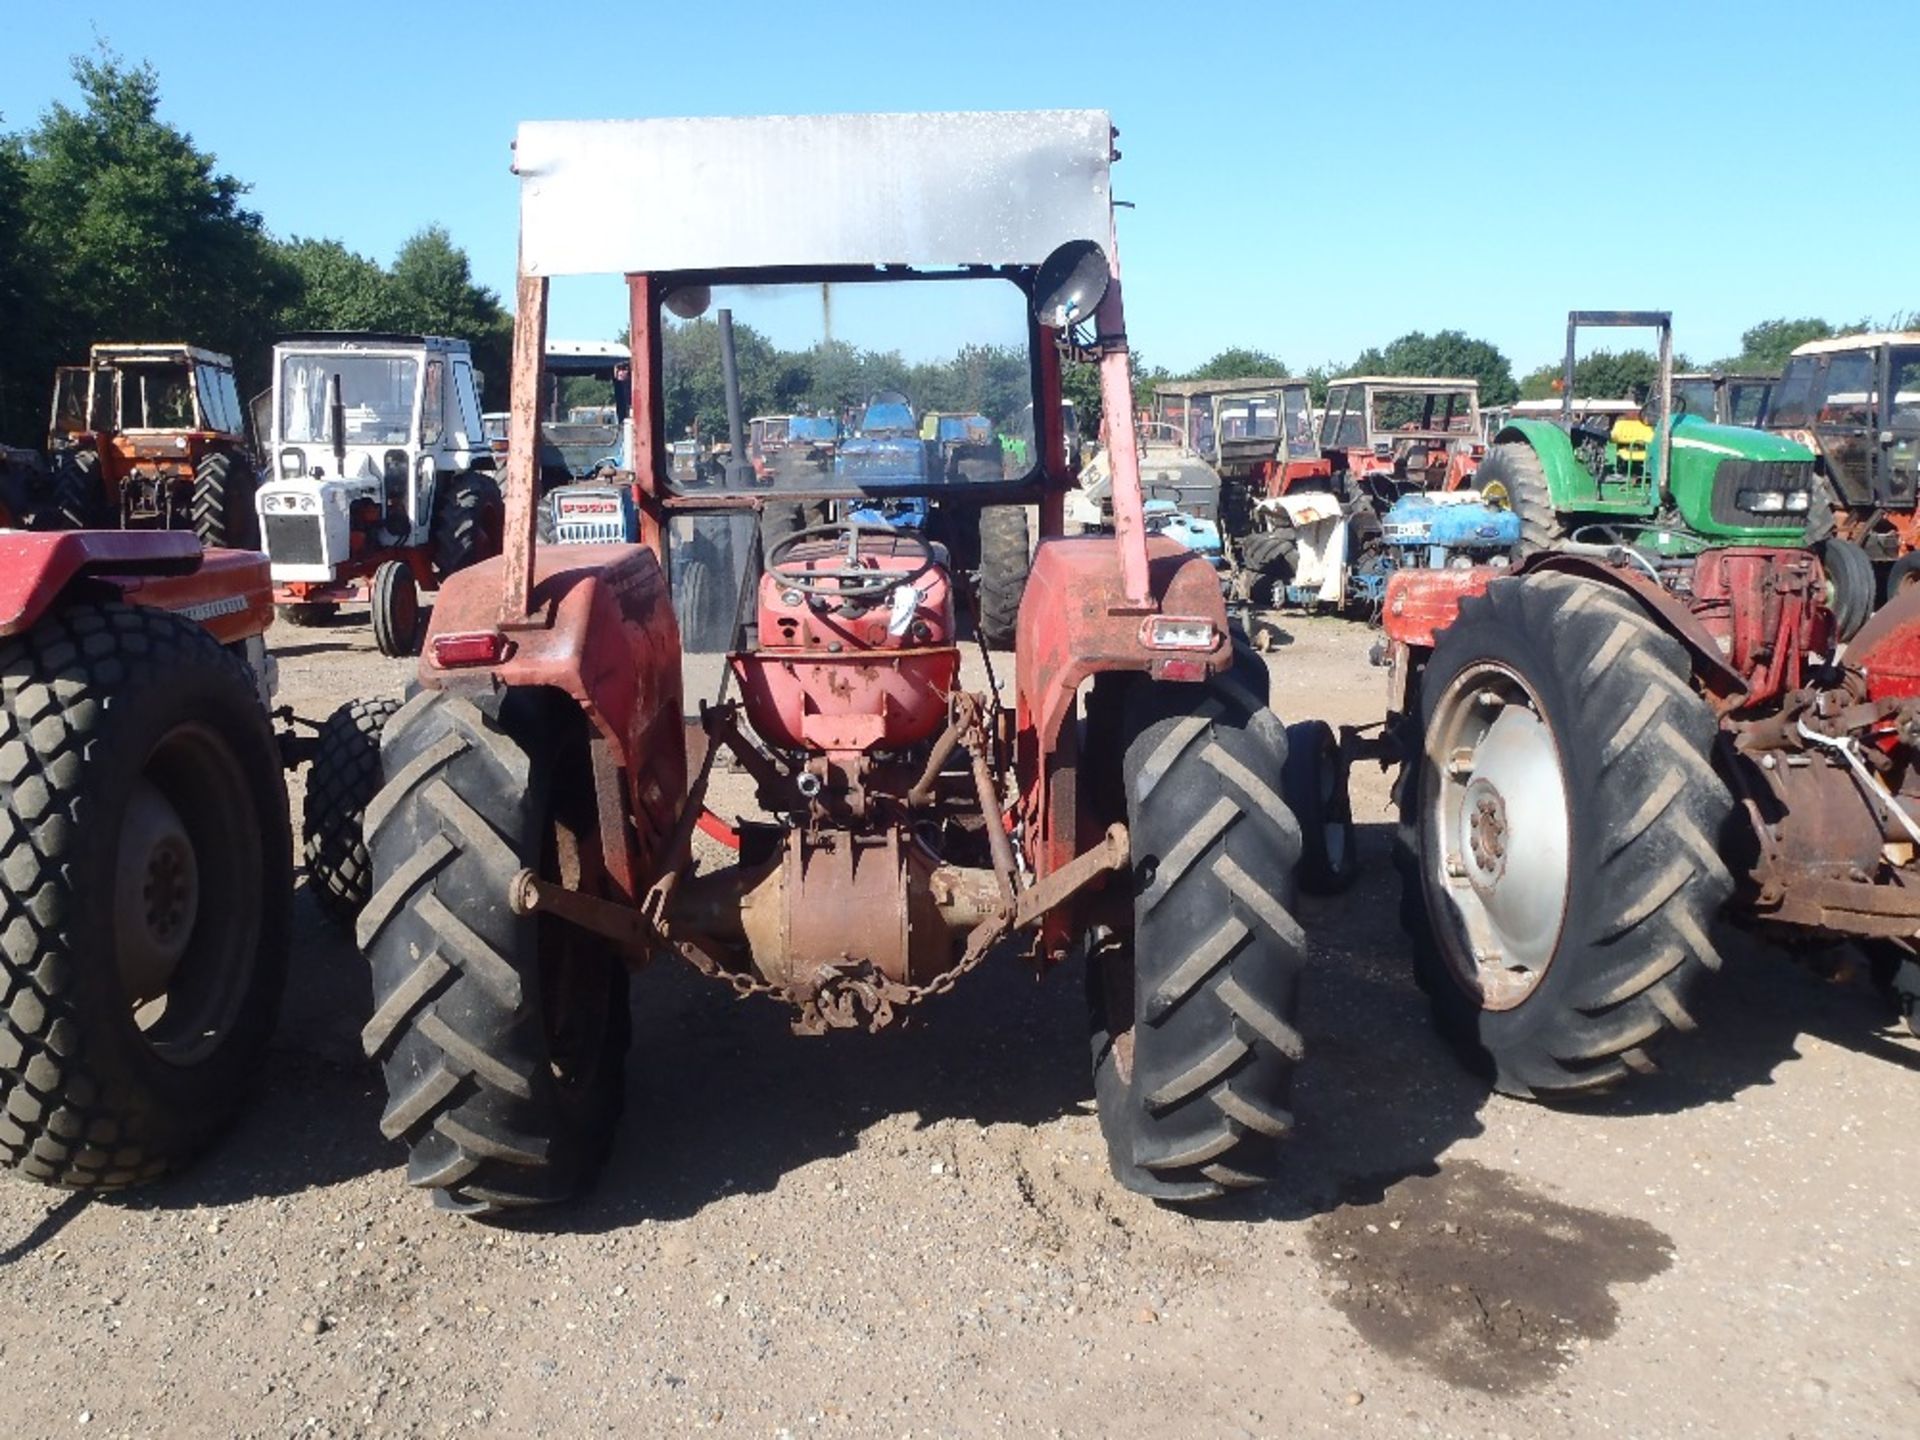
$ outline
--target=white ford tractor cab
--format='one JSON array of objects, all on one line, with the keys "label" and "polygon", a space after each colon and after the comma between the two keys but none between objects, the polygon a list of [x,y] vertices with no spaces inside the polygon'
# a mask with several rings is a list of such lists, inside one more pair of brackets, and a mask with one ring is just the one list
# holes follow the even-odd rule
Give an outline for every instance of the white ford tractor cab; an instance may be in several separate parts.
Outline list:
[{"label": "white ford tractor cab", "polygon": [[281,613],[295,624],[318,623],[351,602],[369,604],[376,643],[389,656],[414,653],[421,628],[419,592],[499,550],[500,500],[469,345],[463,340],[414,335],[331,332],[287,336],[275,346],[269,449],[271,477],[257,492],[262,535]]}]

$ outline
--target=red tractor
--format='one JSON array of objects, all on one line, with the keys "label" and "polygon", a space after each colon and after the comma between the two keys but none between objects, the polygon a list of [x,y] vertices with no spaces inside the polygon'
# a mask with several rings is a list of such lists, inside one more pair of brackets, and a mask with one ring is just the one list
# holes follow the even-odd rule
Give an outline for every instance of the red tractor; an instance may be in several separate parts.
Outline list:
[{"label": "red tractor", "polygon": [[[383,789],[367,813],[376,891],[359,921],[377,1001],[363,1040],[387,1076],[383,1133],[409,1147],[408,1179],[457,1212],[492,1213],[577,1193],[606,1153],[623,1093],[630,967],[673,953],[734,992],[790,1005],[799,1031],[882,1026],[919,1016],[975,966],[1015,953],[1042,972],[1084,957],[1099,1115],[1121,1183],[1159,1198],[1196,1201],[1271,1178],[1301,1044],[1291,1016],[1304,943],[1291,911],[1299,831],[1279,792],[1286,734],[1266,703],[1266,671],[1234,638],[1212,568],[1145,531],[1132,427],[1112,426],[1114,533],[1063,537],[1062,346],[1098,363],[1108,416],[1127,416],[1131,381],[1108,189],[1113,133],[1105,112],[524,123],[514,155],[523,182],[505,555],[451,577],[432,616],[414,697],[386,730]],[[810,305],[842,354],[912,332],[953,359],[954,404],[1006,425],[1000,409],[1031,403],[1044,431],[1025,474],[862,483],[832,464],[791,478],[788,494],[836,508],[839,518],[783,536],[759,562],[724,571],[737,602],[724,655],[687,654],[670,603],[685,534],[743,517],[748,560],[761,496],[745,467],[695,491],[675,486],[667,444],[683,428],[680,327],[747,322],[794,336]],[[640,543],[534,547],[534,425],[550,275],[628,276]],[[874,500],[949,492],[959,483],[974,506],[1036,505],[1040,535],[1018,620],[1010,702],[981,654],[978,687],[965,683],[951,558],[916,528],[847,518]],[[966,359],[1014,338],[1031,368],[1018,394],[968,387]],[[734,782],[750,793],[724,818],[708,798]]]},{"label": "red tractor", "polygon": [[308,823],[309,883],[342,906],[365,891],[358,816],[377,777],[377,704],[356,702],[322,727],[323,743],[273,729],[273,664],[263,640],[273,612],[267,560],[254,552],[204,551],[190,533],[0,531],[0,981],[0,1166],[60,1187],[111,1188],[159,1175],[199,1151],[237,1114],[275,1023],[286,969],[293,881],[284,766],[310,759]]},{"label": "red tractor", "polygon": [[1349,740],[1348,751],[1400,762],[1402,917],[1438,1023],[1470,1063],[1507,1094],[1546,1097],[1604,1087],[1647,1070],[1663,1035],[1694,1028],[1695,994],[1720,964],[1734,922],[1824,961],[1843,940],[1866,952],[1874,976],[1914,1026],[1920,986],[1920,594],[1898,597],[1840,648],[1820,557],[1802,546],[1733,545],[1664,554],[1621,540],[1538,551],[1515,569],[1432,565],[1396,571],[1387,586],[1384,618],[1392,677],[1385,742]]}]

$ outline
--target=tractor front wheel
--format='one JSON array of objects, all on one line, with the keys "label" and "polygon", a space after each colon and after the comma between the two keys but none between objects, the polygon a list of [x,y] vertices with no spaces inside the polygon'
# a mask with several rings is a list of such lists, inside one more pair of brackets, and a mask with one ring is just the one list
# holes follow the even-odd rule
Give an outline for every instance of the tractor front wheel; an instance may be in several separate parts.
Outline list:
[{"label": "tractor front wheel", "polygon": [[419,645],[421,618],[418,584],[410,566],[403,561],[389,558],[375,569],[370,588],[370,603],[372,630],[377,647],[384,656],[402,658],[416,654]]},{"label": "tractor front wheel", "polygon": [[200,1151],[238,1112],[274,1025],[285,975],[291,887],[291,840],[279,754],[251,672],[199,626],[161,610],[110,603],[66,606],[0,648],[0,777],[7,795],[0,826],[0,1163],[45,1183],[109,1189],[162,1174]]},{"label": "tractor front wheel", "polygon": [[1457,621],[1443,633],[1421,679],[1421,746],[1408,780],[1401,840],[1404,919],[1412,936],[1417,978],[1432,1000],[1438,1024],[1472,1067],[1491,1075],[1496,1089],[1526,1098],[1593,1089],[1651,1068],[1650,1049],[1667,1031],[1692,1029],[1693,994],[1719,962],[1713,931],[1733,884],[1720,852],[1735,808],[1711,761],[1717,722],[1692,686],[1687,654],[1632,601],[1597,582],[1551,574],[1494,582],[1483,596],[1464,599]]},{"label": "tractor front wheel", "polygon": [[1287,728],[1287,757],[1280,779],[1283,793],[1302,830],[1302,852],[1298,872],[1300,889],[1312,895],[1333,895],[1351,886],[1358,873],[1357,837],[1352,812],[1347,761],[1332,729],[1325,721],[1298,722]]},{"label": "tractor front wheel", "polygon": [[1289,1086],[1303,1046],[1292,1019],[1305,942],[1291,911],[1301,834],[1274,781],[1285,763],[1286,731],[1267,706],[1267,673],[1258,656],[1242,649],[1232,672],[1202,685],[1136,682],[1091,703],[1118,703],[1118,715],[1089,714],[1089,736],[1115,731],[1132,849],[1132,926],[1100,932],[1090,945],[1088,978],[1097,1110],[1115,1176],[1128,1188],[1164,1201],[1198,1201],[1274,1179],[1278,1143],[1292,1127]]},{"label": "tractor front wheel", "polygon": [[386,723],[401,706],[398,700],[383,697],[353,700],[338,708],[322,725],[307,779],[303,809],[303,852],[309,887],[322,907],[333,919],[351,925],[371,893],[371,865],[363,835],[363,814],[381,787],[380,739]]},{"label": "tractor front wheel", "polygon": [[623,1073],[630,1028],[627,971],[602,941],[560,919],[515,913],[507,897],[520,870],[591,893],[604,885],[586,727],[578,710],[556,711],[538,691],[509,691],[486,710],[451,692],[423,691],[391,718],[381,741],[387,783],[365,812],[374,888],[358,923],[358,942],[371,963],[375,1010],[362,1035],[365,1052],[383,1067],[389,1097],[381,1131],[409,1148],[408,1182],[433,1192],[436,1205],[461,1213],[490,1214],[564,1199],[583,1189],[605,1158],[624,1094]]},{"label": "tractor front wheel", "polygon": [[53,463],[53,476],[47,502],[36,514],[34,529],[94,529],[111,527],[114,523],[103,494],[99,454],[91,449],[70,449],[56,454]]},{"label": "tractor front wheel", "polygon": [[191,528],[204,546],[249,549],[259,548],[259,524],[254,502],[256,479],[250,465],[226,452],[212,452],[203,457],[196,469],[190,504]]}]

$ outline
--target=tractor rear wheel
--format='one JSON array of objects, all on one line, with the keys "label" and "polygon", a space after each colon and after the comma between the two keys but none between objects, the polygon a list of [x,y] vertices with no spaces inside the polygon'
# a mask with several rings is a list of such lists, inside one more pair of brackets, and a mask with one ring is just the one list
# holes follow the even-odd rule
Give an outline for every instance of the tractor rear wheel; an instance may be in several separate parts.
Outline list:
[{"label": "tractor rear wheel", "polygon": [[1475,473],[1475,485],[1483,495],[1502,500],[1520,518],[1522,555],[1550,548],[1568,535],[1555,510],[1545,472],[1537,453],[1525,441],[1506,441],[1492,445]]},{"label": "tractor rear wheel", "polygon": [[1652,1068],[1649,1051],[1667,1031],[1691,1029],[1694,992],[1720,961],[1713,934],[1733,884],[1719,850],[1735,809],[1727,786],[1712,766],[1717,722],[1694,689],[1685,651],[1631,601],[1598,582],[1550,574],[1494,582],[1483,596],[1463,600],[1457,621],[1443,633],[1421,679],[1421,744],[1406,784],[1401,837],[1402,915],[1413,941],[1416,976],[1431,998],[1438,1024],[1466,1060],[1504,1092],[1526,1098],[1593,1089]]},{"label": "tractor rear wheel", "polygon": [[309,887],[322,909],[337,921],[351,925],[371,893],[371,864],[363,834],[363,814],[382,785],[380,743],[385,724],[400,707],[399,700],[382,697],[352,700],[337,709],[321,727],[307,779],[303,811],[303,852]]},{"label": "tractor rear wheel", "polygon": [[980,555],[977,611],[980,634],[990,648],[1009,649],[1015,643],[1018,615],[1031,564],[1031,546],[1028,516],[1024,505],[984,506],[979,512]]},{"label": "tractor rear wheel", "polygon": [[203,457],[196,469],[190,505],[191,527],[204,546],[249,549],[259,549],[259,524],[253,498],[257,480],[250,466],[228,453],[214,451]]},{"label": "tractor rear wheel", "polygon": [[111,528],[115,522],[102,491],[99,454],[91,449],[70,449],[57,454],[53,461],[53,474],[47,504],[38,511],[36,529],[84,529]]},{"label": "tractor rear wheel", "polygon": [[[1303,1046],[1292,1021],[1305,941],[1292,913],[1300,834],[1293,816],[1272,782],[1285,762],[1286,730],[1267,706],[1267,671],[1258,656],[1239,646],[1234,670],[1200,686],[1138,681],[1119,691],[1120,769],[1133,855],[1131,926],[1099,933],[1090,946],[1088,978],[1097,1109],[1113,1172],[1127,1188],[1165,1201],[1199,1201],[1274,1179],[1278,1141],[1291,1129],[1290,1080]],[[1102,717],[1089,711],[1089,737],[1100,734]]]},{"label": "tractor rear wheel", "polygon": [[1920,551],[1910,551],[1896,559],[1889,568],[1885,578],[1884,598],[1890,601],[1907,590],[1920,585]]},{"label": "tractor rear wheel", "polygon": [[440,581],[498,552],[502,540],[499,533],[501,498],[495,479],[490,474],[469,470],[452,474],[436,491],[429,537],[435,574]]},{"label": "tractor rear wheel", "polygon": [[291,887],[291,839],[278,750],[251,671],[197,625],[157,609],[110,603],[69,605],[0,645],[0,942],[0,1163],[47,1184],[109,1189],[156,1176],[197,1153],[236,1115],[273,1028],[285,977]]},{"label": "tractor rear wheel", "polygon": [[418,584],[410,566],[404,561],[389,558],[376,568],[370,586],[371,624],[376,645],[382,654],[391,658],[404,658],[417,653],[420,639],[421,615]]},{"label": "tractor rear wheel", "polygon": [[358,921],[358,942],[371,963],[375,1009],[361,1036],[366,1053],[383,1067],[389,1097],[381,1131],[409,1147],[408,1183],[433,1191],[438,1207],[486,1215],[564,1199],[584,1189],[605,1158],[624,1094],[624,1060],[630,1032],[627,971],[602,941],[556,918],[517,914],[507,902],[510,887],[522,869],[591,893],[600,887],[599,836],[585,726],[577,709],[556,710],[537,691],[511,691],[487,710],[452,692],[422,691],[387,722],[382,744],[386,784],[365,813],[375,889]]}]

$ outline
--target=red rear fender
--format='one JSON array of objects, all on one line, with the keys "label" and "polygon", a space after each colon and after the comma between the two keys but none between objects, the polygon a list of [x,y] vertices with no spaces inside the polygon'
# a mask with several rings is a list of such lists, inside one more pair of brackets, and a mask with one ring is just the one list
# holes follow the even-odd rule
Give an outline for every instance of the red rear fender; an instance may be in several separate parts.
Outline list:
[{"label": "red rear fender", "polygon": [[31,628],[56,603],[82,585],[109,587],[130,602],[170,610],[205,626],[223,644],[265,632],[271,619],[271,588],[266,557],[250,551],[205,550],[191,533],[180,531],[139,531],[0,532],[0,635],[13,635]]}]

